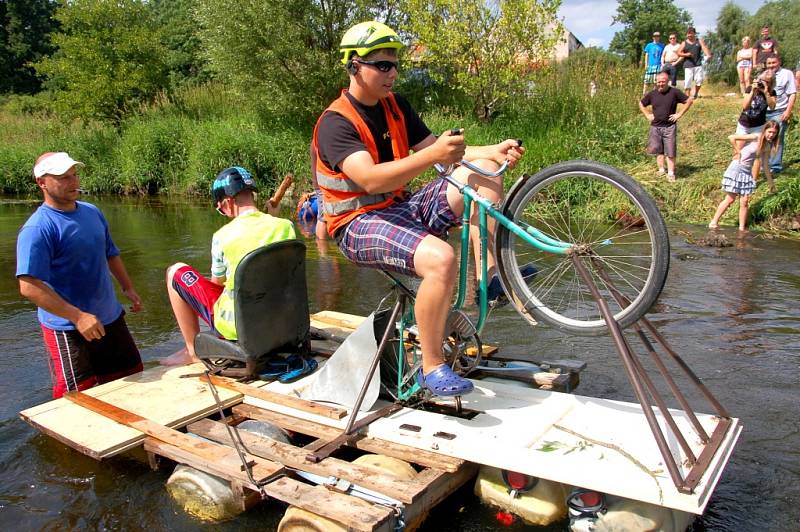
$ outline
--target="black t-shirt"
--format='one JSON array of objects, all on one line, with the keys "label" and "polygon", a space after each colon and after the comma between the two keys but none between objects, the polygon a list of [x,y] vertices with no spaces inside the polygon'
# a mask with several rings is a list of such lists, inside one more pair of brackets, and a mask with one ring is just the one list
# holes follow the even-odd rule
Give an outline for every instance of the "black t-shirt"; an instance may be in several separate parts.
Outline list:
[{"label": "black t-shirt", "polygon": [[[326,112],[321,121],[317,133],[319,152],[322,161],[335,170],[340,170],[338,165],[350,155],[359,151],[368,151],[354,125],[340,114],[333,112]],[[348,93],[346,95],[367,125],[373,136],[378,150],[380,163],[389,162],[394,159],[387,121],[382,106],[379,101],[375,106],[366,106],[359,102]],[[429,136],[431,132],[405,98],[395,94],[395,98],[405,121],[409,148],[414,146]]]},{"label": "black t-shirt", "polygon": [[666,92],[662,93],[656,89],[646,94],[641,100],[642,105],[646,107],[649,105],[652,107],[654,118],[650,125],[663,127],[672,125],[674,123],[669,121],[669,116],[675,113],[679,103],[683,104],[688,100],[688,96],[678,89],[670,86]]},{"label": "black t-shirt", "polygon": [[[750,103],[750,106],[741,113],[738,122],[744,126],[749,128],[763,126],[766,122],[766,118],[768,107],[768,102],[763,92],[759,90],[753,96]],[[747,87],[746,92],[750,93],[753,87]],[[772,97],[776,95],[775,90],[770,91]]]},{"label": "black t-shirt", "polygon": [[769,37],[765,39],[759,39],[754,46],[757,50],[756,64],[765,63],[768,58],[775,55],[775,49],[778,43],[773,38]]},{"label": "black t-shirt", "polygon": [[691,54],[690,56],[684,58],[684,68],[694,68],[700,66],[701,64],[700,60],[701,46],[696,39],[694,43],[690,43],[687,39],[683,44],[683,52],[687,52]]}]

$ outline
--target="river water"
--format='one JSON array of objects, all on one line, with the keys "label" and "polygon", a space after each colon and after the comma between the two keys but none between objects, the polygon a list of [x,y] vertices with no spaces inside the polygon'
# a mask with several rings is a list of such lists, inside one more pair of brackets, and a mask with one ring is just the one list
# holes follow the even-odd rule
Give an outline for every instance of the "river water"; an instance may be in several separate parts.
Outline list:
[{"label": "river water", "polygon": [[[703,236],[701,227],[672,226],[672,266],[667,286],[652,320],[732,415],[742,420],[744,431],[704,516],[695,522],[693,530],[800,530],[800,311],[797,306],[800,293],[800,242],[725,233],[735,245],[727,248],[705,248],[687,243],[686,235]],[[14,276],[16,231],[39,203],[35,200],[0,198],[0,498],[0,530],[122,529],[223,530],[274,529],[283,512],[277,505],[263,505],[229,522],[210,527],[187,515],[171,501],[163,486],[170,471],[151,472],[147,466],[125,456],[98,463],[35,431],[19,419],[18,411],[50,400],[50,381],[34,307],[19,296]],[[146,308],[143,313],[127,315],[147,368],[180,347],[180,338],[170,312],[162,275],[168,264],[181,260],[208,271],[210,234],[225,222],[204,200],[122,199],[88,198],[100,206],[109,220],[113,235]],[[608,338],[569,338],[543,326],[532,329],[508,307],[492,314],[482,340],[500,346],[504,352],[534,359],[577,358],[587,362],[578,394],[634,402],[632,390]],[[386,292],[387,282],[377,272],[355,268],[344,260],[332,244],[307,240],[311,312],[328,309],[367,315]],[[481,504],[466,487],[437,508],[426,523],[425,530],[512,530],[525,528],[519,523],[506,526],[495,520],[495,511]],[[710,411],[699,400],[697,410]],[[551,530],[564,530],[562,522]]]}]

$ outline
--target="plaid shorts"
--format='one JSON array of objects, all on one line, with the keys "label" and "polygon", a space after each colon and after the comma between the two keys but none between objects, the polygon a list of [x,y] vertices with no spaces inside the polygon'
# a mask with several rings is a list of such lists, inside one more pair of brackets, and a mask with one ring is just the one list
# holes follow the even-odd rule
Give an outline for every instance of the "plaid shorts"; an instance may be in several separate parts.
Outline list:
[{"label": "plaid shorts", "polygon": [[421,241],[429,234],[445,239],[449,228],[461,225],[461,219],[454,214],[448,203],[446,194],[448,182],[442,179],[436,179],[415,193],[407,200],[396,203],[386,208],[368,212],[354,219],[336,235],[340,250],[350,260],[358,265],[401,273],[408,275],[415,275],[414,264],[414,254]]}]

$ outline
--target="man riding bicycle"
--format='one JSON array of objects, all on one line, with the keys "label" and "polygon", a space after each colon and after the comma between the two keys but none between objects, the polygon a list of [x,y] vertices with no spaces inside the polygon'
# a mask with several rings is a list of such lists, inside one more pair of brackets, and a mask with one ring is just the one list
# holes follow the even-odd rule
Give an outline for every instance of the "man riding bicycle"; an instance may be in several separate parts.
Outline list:
[{"label": "man riding bicycle", "polygon": [[[442,346],[458,265],[455,250],[445,241],[448,229],[460,225],[464,207],[461,194],[456,187],[439,177],[412,195],[405,190],[408,183],[436,163],[448,165],[465,159],[489,171],[494,171],[506,160],[515,165],[524,151],[512,138],[495,145],[466,147],[461,132],[449,131],[435,137],[408,102],[391,90],[398,76],[398,52],[403,46],[398,35],[389,27],[379,22],[369,21],[355,25],[344,34],[341,43],[342,61],[349,75],[349,87],[322,113],[314,129],[313,148],[317,154],[316,177],[323,195],[324,212],[330,234],[346,257],[360,265],[422,277],[414,307],[422,353],[422,371],[418,378],[421,386],[440,396],[455,396],[469,393],[473,387],[471,382],[455,374],[444,362]],[[481,177],[460,166],[452,175],[459,181],[468,184],[492,202],[497,202],[503,194],[502,177]],[[502,288],[495,272],[495,255],[490,251],[487,262],[489,301],[502,296]],[[471,218],[471,239],[478,244],[477,211]],[[476,262],[480,261],[479,245],[474,245]],[[489,220],[490,239],[494,232],[494,220]]]}]

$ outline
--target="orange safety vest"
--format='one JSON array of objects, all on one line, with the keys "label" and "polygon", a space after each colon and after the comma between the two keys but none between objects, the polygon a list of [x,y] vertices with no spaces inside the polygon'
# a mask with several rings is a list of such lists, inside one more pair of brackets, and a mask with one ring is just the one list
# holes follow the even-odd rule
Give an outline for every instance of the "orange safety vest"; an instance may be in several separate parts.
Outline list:
[{"label": "orange safety vest", "polygon": [[[392,204],[395,197],[402,194],[403,188],[388,193],[369,194],[344,174],[331,169],[317,155],[316,168],[316,179],[323,196],[323,210],[329,234],[333,236],[338,228],[342,227],[361,214],[372,210],[384,208]],[[373,136],[366,123],[350,101],[343,90],[340,96],[323,113],[314,128],[313,139],[314,152],[318,155],[318,128],[323,116],[328,112],[336,112],[353,124],[372,158],[375,164],[379,164],[379,153]],[[388,97],[380,100],[384,110],[391,140],[394,160],[401,159],[409,155],[408,137],[403,115],[392,93]]]}]

